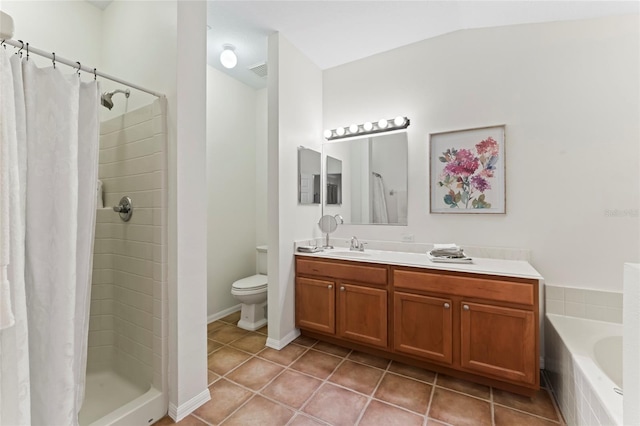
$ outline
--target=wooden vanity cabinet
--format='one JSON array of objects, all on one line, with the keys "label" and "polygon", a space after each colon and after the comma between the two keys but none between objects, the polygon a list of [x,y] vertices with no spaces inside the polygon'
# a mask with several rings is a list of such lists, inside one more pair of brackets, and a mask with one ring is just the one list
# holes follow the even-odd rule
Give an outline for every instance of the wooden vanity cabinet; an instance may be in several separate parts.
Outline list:
[{"label": "wooden vanity cabinet", "polygon": [[447,298],[427,296],[397,291],[394,294],[394,316],[393,320],[394,334],[393,348],[398,352],[440,362],[446,364],[451,364],[453,350],[452,341],[453,333],[452,300]]},{"label": "wooden vanity cabinet", "polygon": [[388,348],[387,317],[387,282],[388,268],[384,266],[371,266],[357,265],[339,261],[324,261],[305,258],[296,258],[296,327],[303,329],[323,333],[356,342],[382,348]]},{"label": "wooden vanity cabinet", "polygon": [[298,256],[296,260],[296,326],[310,336],[402,362],[530,396],[539,389],[539,319],[538,280],[403,266],[398,266]]}]

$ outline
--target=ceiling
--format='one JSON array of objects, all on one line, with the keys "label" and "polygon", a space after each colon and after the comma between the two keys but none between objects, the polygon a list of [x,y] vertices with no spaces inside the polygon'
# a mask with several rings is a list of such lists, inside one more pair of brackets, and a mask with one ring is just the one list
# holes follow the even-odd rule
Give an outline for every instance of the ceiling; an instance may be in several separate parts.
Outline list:
[{"label": "ceiling", "polygon": [[[266,87],[266,78],[258,77],[247,68],[267,61],[267,36],[278,31],[320,68],[326,69],[415,42],[458,30],[465,29],[540,22],[583,19],[640,12],[640,3],[636,1],[389,1],[209,1],[208,4],[208,64],[255,88]],[[219,55],[227,43],[235,46],[239,64],[232,70],[223,69],[219,61]]]}]

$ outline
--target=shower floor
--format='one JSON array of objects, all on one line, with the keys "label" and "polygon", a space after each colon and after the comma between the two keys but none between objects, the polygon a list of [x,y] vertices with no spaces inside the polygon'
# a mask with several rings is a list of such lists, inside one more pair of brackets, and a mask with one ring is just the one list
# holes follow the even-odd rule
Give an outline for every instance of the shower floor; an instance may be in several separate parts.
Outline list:
[{"label": "shower floor", "polygon": [[86,379],[86,385],[85,400],[79,414],[79,424],[82,426],[87,426],[125,404],[145,393],[148,389],[134,383],[113,371],[104,370],[100,371],[87,372]]}]

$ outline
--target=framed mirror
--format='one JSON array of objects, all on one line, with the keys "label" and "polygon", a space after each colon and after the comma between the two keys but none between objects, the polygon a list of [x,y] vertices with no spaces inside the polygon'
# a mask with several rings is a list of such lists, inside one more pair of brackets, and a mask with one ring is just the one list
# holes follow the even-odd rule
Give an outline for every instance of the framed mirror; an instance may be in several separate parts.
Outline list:
[{"label": "framed mirror", "polygon": [[326,156],[326,182],[325,203],[328,205],[342,205],[342,161],[336,158],[330,156]]},{"label": "framed mirror", "polygon": [[[342,214],[345,223],[352,224],[407,225],[408,189],[407,165],[408,161],[408,145],[406,132],[384,134],[363,138],[334,141],[323,144],[323,154],[326,159],[326,167],[325,180],[327,189],[325,193],[326,201],[323,207],[323,214]],[[329,175],[333,173],[337,161],[340,165],[340,203],[329,203],[329,183],[335,181],[335,177]]]},{"label": "framed mirror", "polygon": [[321,153],[317,151],[299,146],[298,151],[298,203],[303,205],[308,204],[320,204],[321,190]]}]

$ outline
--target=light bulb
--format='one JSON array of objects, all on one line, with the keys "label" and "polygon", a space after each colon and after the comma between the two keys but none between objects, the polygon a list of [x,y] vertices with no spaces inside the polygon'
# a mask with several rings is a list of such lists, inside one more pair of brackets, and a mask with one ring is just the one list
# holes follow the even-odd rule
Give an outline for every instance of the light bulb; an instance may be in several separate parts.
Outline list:
[{"label": "light bulb", "polygon": [[366,131],[371,131],[373,128],[373,124],[370,122],[365,122],[363,125],[363,129]]},{"label": "light bulb", "polygon": [[341,127],[338,127],[336,130],[336,135],[339,136],[344,136],[345,134],[345,128]]},{"label": "light bulb", "polygon": [[357,124],[353,124],[349,126],[349,131],[351,134],[355,134],[358,133],[359,127]]},{"label": "light bulb", "polygon": [[388,124],[388,121],[386,119],[382,119],[378,121],[378,126],[380,129],[384,129],[387,128]]},{"label": "light bulb", "polygon": [[405,118],[401,116],[397,116],[394,120],[394,125],[397,127],[399,127],[405,124]]},{"label": "light bulb", "polygon": [[227,44],[223,46],[224,49],[220,56],[220,62],[224,67],[229,69],[234,68],[237,64],[237,57],[234,51],[235,47]]},{"label": "light bulb", "polygon": [[326,129],[324,132],[324,135],[325,139],[329,139],[332,135],[332,131],[330,129]]}]

